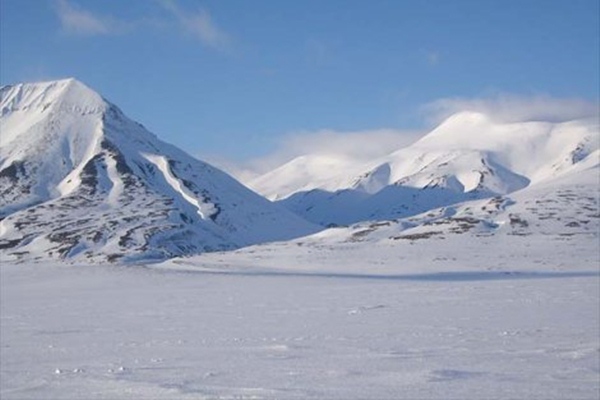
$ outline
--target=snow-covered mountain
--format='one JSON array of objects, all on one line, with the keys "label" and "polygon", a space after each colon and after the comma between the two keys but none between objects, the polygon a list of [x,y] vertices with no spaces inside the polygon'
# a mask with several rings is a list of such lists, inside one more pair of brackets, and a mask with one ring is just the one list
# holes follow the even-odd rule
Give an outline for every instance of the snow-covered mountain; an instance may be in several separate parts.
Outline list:
[{"label": "snow-covered mountain", "polygon": [[[367,220],[387,220],[407,217],[433,209],[461,202],[504,195],[560,176],[572,170],[576,164],[589,158],[598,161],[599,135],[598,120],[590,119],[559,123],[537,122],[497,123],[481,113],[463,112],[452,116],[435,129],[415,143],[365,165],[352,165],[347,161],[338,168],[331,168],[319,158],[312,166],[297,167],[304,162],[312,162],[312,158],[296,159],[249,183],[250,187],[309,220],[322,225],[345,225]],[[317,182],[311,177],[316,174],[315,169],[326,170],[323,175],[329,178]],[[305,175],[305,169],[312,172]]]},{"label": "snow-covered mountain", "polygon": [[[426,239],[442,240],[464,235],[469,237],[471,242],[476,243],[482,238],[493,237],[498,241],[503,237],[525,237],[525,242],[531,244],[552,241],[576,241],[580,243],[587,243],[590,249],[597,248],[600,234],[600,151],[593,154],[559,177],[535,184],[509,194],[490,198],[468,201],[434,209],[409,217],[386,221],[362,222],[351,226],[328,230],[314,235],[307,242],[320,243],[336,243],[379,242],[384,241],[412,243]],[[511,247],[505,245],[505,250]]]},{"label": "snow-covered mountain", "polygon": [[0,253],[3,259],[43,259],[47,257],[86,260],[113,260],[158,259],[220,249],[228,249],[268,241],[289,239],[315,232],[317,228],[278,205],[272,203],[252,192],[223,172],[158,139],[141,125],[127,118],[118,108],[78,81],[68,79],[50,82],[5,86],[0,89]]}]

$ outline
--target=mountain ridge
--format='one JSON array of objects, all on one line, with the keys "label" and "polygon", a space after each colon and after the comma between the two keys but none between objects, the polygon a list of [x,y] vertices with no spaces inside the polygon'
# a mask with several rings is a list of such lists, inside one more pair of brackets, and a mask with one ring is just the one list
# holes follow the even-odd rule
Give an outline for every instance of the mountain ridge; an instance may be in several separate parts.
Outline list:
[{"label": "mountain ridge", "polygon": [[[311,221],[325,226],[350,224],[370,219],[381,220],[400,218],[457,202],[508,194],[559,176],[587,157],[591,156],[600,146],[599,123],[594,118],[556,123],[539,121],[503,123],[495,122],[483,113],[461,112],[450,117],[426,135],[411,145],[397,150],[388,155],[364,164],[356,165],[347,164],[344,170],[316,185],[295,176],[294,160],[249,183],[251,188]],[[294,189],[284,183],[291,179],[296,182]]]}]

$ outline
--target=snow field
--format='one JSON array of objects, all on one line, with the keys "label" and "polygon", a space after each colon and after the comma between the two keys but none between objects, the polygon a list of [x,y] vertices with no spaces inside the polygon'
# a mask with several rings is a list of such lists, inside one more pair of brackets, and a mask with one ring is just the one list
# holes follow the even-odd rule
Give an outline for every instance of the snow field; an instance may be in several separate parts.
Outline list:
[{"label": "snow field", "polygon": [[[128,398],[299,399],[494,398],[595,399],[599,390],[600,278],[595,268],[553,268],[538,264],[534,267],[490,270],[457,267],[460,260],[441,261],[450,268],[418,273],[387,261],[387,274],[339,270],[326,273],[262,267],[246,258],[246,267],[205,267],[196,259],[150,267],[129,266],[2,265],[1,273],[1,398],[6,399],[124,399]],[[325,249],[311,255],[317,263],[332,265],[335,254]],[[292,266],[295,255],[286,254]]]}]

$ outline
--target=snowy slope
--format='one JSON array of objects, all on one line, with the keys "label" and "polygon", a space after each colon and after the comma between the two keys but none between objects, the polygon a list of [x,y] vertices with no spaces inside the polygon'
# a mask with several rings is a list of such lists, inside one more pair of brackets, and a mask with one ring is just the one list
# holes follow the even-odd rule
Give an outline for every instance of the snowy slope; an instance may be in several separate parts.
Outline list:
[{"label": "snowy slope", "polygon": [[340,155],[307,154],[302,156],[297,157],[281,166],[254,179],[248,183],[250,188],[257,190],[266,197],[271,200],[279,200],[287,197],[294,193],[308,191],[322,186],[327,184],[327,182],[341,173],[356,166],[354,161],[350,158]]},{"label": "snowy slope", "polygon": [[[600,137],[597,120],[581,120],[562,123],[530,122],[503,124],[493,122],[482,113],[464,112],[452,116],[416,143],[365,165],[344,164],[343,168],[331,169],[324,174],[330,179],[315,183],[312,177],[316,173],[306,174],[297,165],[313,159],[295,160],[250,183],[252,188],[312,221],[323,225],[336,224],[344,225],[366,220],[386,220],[418,214],[427,210],[469,200],[487,198],[506,194],[561,175],[598,149]],[[320,167],[312,165],[303,168],[313,170]]]},{"label": "snowy slope", "polygon": [[455,248],[458,253],[471,254],[471,246],[484,246],[491,241],[495,243],[495,252],[512,252],[519,246],[527,247],[526,254],[540,249],[553,261],[566,255],[567,259],[580,256],[561,252],[576,245],[588,253],[584,258],[591,258],[594,266],[600,260],[600,184],[600,151],[597,150],[584,161],[579,163],[568,172],[556,178],[536,184],[510,194],[483,199],[467,201],[429,210],[423,213],[395,220],[363,222],[346,227],[331,229],[298,240],[316,246],[347,245],[372,247],[375,243],[396,246],[401,249],[408,245],[421,244],[430,248],[432,256],[438,256],[447,247]]},{"label": "snowy slope", "polygon": [[3,258],[33,259],[50,257],[74,259],[158,259],[219,249],[227,249],[268,241],[289,239],[316,231],[315,227],[284,209],[255,194],[221,171],[188,155],[182,151],[161,141],[139,124],[128,119],[118,108],[78,81],[69,79],[51,82],[6,86],[1,88],[0,191],[0,248]]}]

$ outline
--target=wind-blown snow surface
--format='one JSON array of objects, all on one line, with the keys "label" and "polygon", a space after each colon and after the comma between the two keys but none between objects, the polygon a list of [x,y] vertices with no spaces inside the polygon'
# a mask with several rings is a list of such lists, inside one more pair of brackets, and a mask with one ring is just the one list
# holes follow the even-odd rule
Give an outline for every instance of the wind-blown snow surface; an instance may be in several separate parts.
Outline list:
[{"label": "wind-blown snow surface", "polygon": [[0,398],[5,399],[400,399],[471,399],[494,398],[535,399],[597,399],[600,388],[600,278],[598,270],[598,248],[585,241],[537,241],[509,235],[500,243],[455,235],[445,243],[388,244],[315,246],[280,243],[168,262],[162,265],[123,267],[3,264],[1,270]]},{"label": "wind-blown snow surface", "polygon": [[178,149],[159,140],[139,124],[130,120],[116,107],[75,79],[1,87],[0,96],[0,220],[0,252],[3,259],[31,260],[53,258],[105,261],[147,259],[158,259],[219,249],[229,249],[261,242],[294,238],[317,231],[315,227],[281,207],[271,203],[252,192],[218,169],[195,159]]},{"label": "wind-blown snow surface", "polygon": [[[347,161],[338,169],[328,168],[325,156],[318,157],[310,156],[294,160],[263,176],[249,182],[249,186],[309,220],[322,225],[345,225],[368,220],[386,220],[411,216],[436,208],[470,200],[504,195],[526,187],[550,180],[570,171],[578,163],[588,158],[598,160],[600,133],[597,118],[558,123],[538,122],[525,122],[505,124],[494,122],[485,115],[472,112],[463,112],[454,115],[414,144],[396,151],[387,156],[364,165],[350,165]],[[324,171],[325,180],[312,179],[317,170]]]}]

